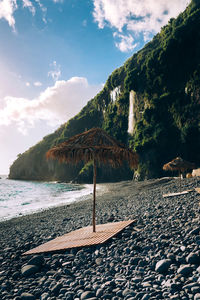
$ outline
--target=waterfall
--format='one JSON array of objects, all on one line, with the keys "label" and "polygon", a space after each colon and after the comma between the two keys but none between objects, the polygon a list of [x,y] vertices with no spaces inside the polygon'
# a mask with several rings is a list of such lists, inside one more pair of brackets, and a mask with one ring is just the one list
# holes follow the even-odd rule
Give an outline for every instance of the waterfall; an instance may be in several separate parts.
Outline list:
[{"label": "waterfall", "polygon": [[135,93],[134,91],[130,91],[129,98],[129,110],[128,125],[128,133],[132,135],[134,131],[135,123],[134,109],[135,97]]},{"label": "waterfall", "polygon": [[119,86],[118,85],[115,89],[110,92],[110,96],[112,101],[115,102],[117,99],[120,93],[120,91],[121,87]]}]

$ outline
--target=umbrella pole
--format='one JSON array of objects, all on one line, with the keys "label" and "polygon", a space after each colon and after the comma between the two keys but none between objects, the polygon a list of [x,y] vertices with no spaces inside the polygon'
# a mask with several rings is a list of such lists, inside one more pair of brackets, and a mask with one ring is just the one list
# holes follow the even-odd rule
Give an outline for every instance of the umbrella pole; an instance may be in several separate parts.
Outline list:
[{"label": "umbrella pole", "polygon": [[94,157],[93,166],[93,186],[94,184],[93,191],[93,223],[92,221],[93,225],[93,232],[96,232],[96,218],[95,214],[96,204],[96,160]]},{"label": "umbrella pole", "polygon": [[180,183],[180,193],[181,191],[181,172],[179,170]]}]

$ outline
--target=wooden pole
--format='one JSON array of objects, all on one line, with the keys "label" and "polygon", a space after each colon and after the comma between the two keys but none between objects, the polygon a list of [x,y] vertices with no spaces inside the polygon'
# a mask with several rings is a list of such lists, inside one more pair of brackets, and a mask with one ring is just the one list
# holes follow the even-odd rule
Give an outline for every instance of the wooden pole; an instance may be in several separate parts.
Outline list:
[{"label": "wooden pole", "polygon": [[96,217],[95,213],[96,207],[96,160],[94,157],[93,166],[93,183],[94,187],[93,188],[93,223],[92,221],[93,225],[93,232],[96,232]]},{"label": "wooden pole", "polygon": [[180,193],[181,191],[181,171],[179,171],[180,183]]}]

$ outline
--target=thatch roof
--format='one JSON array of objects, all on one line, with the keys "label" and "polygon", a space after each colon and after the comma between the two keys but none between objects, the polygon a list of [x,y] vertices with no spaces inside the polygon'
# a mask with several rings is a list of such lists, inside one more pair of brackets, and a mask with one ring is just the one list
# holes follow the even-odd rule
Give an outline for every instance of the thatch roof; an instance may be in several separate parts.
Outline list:
[{"label": "thatch roof", "polygon": [[123,161],[126,160],[128,161],[131,168],[136,168],[138,164],[138,155],[127,148],[127,147],[110,136],[103,130],[99,128],[94,128],[84,132],[76,135],[72,137],[68,140],[54,147],[47,152],[46,155],[47,158],[52,158],[57,159],[61,162],[73,163],[77,163],[81,161],[88,162],[94,159],[105,164],[109,164],[115,167],[122,165]]},{"label": "thatch roof", "polygon": [[168,171],[168,170],[172,171],[176,171],[177,170],[183,172],[186,170],[190,169],[194,169],[195,168],[195,164],[184,160],[180,157],[178,157],[172,160],[172,161],[168,163],[163,166],[163,170]]}]

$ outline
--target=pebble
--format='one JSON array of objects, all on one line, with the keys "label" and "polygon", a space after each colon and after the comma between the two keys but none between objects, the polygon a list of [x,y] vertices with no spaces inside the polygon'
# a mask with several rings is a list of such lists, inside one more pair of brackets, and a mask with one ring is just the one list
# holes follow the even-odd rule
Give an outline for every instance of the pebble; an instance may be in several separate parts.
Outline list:
[{"label": "pebble", "polygon": [[36,256],[32,258],[28,261],[27,265],[35,265],[39,267],[41,267],[45,262],[44,257],[41,255],[37,255],[39,256]]},{"label": "pebble", "polygon": [[200,258],[198,254],[196,253],[190,253],[186,258],[186,262],[189,264],[195,264],[199,265],[200,263]]},{"label": "pebble", "polygon": [[26,265],[22,267],[21,271],[22,275],[26,276],[27,277],[30,275],[37,273],[39,270],[39,268],[35,265]]},{"label": "pebble", "polygon": [[192,272],[192,268],[191,265],[181,265],[177,271],[178,274],[182,274],[183,276],[187,276],[188,275]]},{"label": "pebble", "polygon": [[171,260],[167,259],[164,259],[160,260],[160,261],[156,263],[155,270],[155,271],[160,273],[163,274],[161,273],[166,273],[168,270],[171,263]]},{"label": "pebble", "polygon": [[24,300],[35,300],[35,296],[29,293],[22,293],[21,295],[21,299]]},{"label": "pebble", "polygon": [[95,296],[94,292],[90,291],[86,291],[82,293],[80,299],[82,300],[89,299],[95,297]]}]

